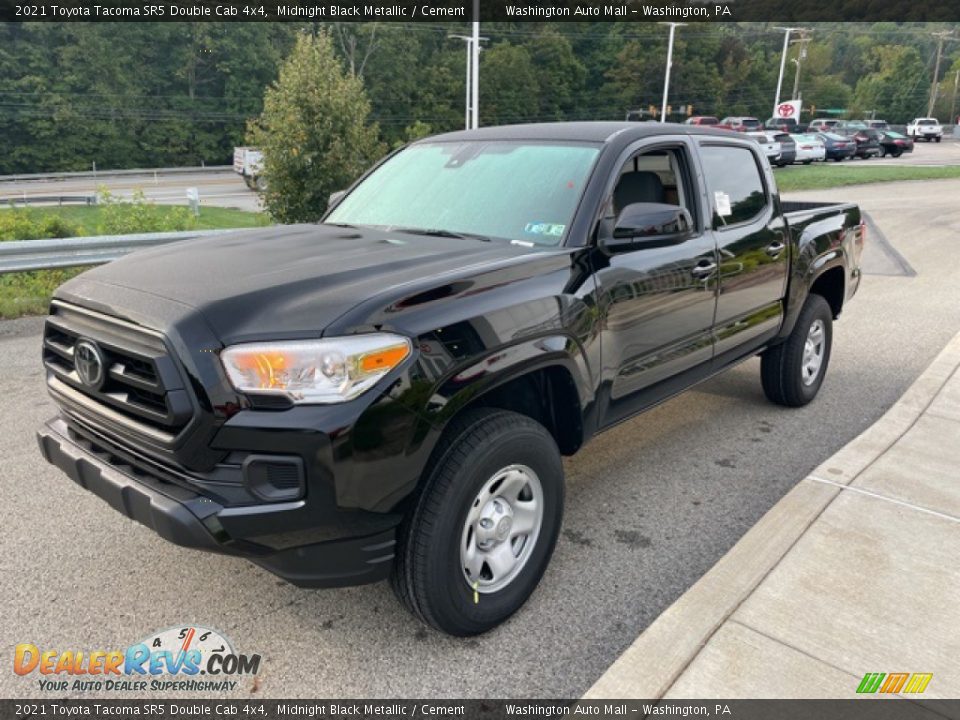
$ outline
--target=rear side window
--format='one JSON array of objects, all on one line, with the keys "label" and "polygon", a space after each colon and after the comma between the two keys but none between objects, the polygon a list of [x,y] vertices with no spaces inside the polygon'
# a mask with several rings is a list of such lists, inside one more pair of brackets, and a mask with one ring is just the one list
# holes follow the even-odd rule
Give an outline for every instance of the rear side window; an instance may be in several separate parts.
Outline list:
[{"label": "rear side window", "polygon": [[735,146],[702,146],[700,152],[706,182],[713,209],[713,228],[717,229],[750,221],[759,215],[768,204],[761,172],[754,154],[749,149]]}]

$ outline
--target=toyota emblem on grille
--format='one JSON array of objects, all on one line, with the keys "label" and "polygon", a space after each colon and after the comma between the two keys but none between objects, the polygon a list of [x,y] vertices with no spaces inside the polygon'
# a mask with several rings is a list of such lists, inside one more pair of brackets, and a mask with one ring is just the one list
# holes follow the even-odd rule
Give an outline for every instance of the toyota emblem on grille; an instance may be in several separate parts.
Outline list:
[{"label": "toyota emblem on grille", "polygon": [[104,378],[104,361],[99,347],[92,341],[85,339],[80,339],[74,347],[74,362],[77,375],[83,384],[93,390],[98,390],[102,385]]}]

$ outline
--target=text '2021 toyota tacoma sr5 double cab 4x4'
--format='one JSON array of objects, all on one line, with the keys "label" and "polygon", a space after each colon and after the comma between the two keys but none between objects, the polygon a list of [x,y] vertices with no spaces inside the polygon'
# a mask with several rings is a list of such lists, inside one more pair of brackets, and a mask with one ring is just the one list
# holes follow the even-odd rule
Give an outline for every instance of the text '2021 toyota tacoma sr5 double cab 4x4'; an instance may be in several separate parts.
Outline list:
[{"label": "text '2021 toyota tacoma sr5 double cab 4x4'", "polygon": [[526,601],[544,573],[558,537],[564,504],[563,456],[575,453],[595,434],[743,360],[761,353],[762,386],[772,401],[792,407],[812,401],[823,381],[831,351],[832,323],[859,285],[864,229],[857,206],[781,203],[763,150],[752,139],[687,126],[620,123],[576,123],[489,128],[422,139],[390,155],[334,200],[322,222],[211,237],[150,249],[84,273],[58,289],[44,330],[43,351],[48,387],[61,412],[38,432],[44,458],[121,512],[179,545],[245,557],[292,583],[310,588],[390,580],[403,603],[425,622],[454,635],[478,634],[501,623]]}]

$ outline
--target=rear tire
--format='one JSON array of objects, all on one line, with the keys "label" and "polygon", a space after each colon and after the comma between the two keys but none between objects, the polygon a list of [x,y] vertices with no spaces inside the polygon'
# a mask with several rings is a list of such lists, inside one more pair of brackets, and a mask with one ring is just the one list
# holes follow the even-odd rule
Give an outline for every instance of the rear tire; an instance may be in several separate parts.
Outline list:
[{"label": "rear tire", "polygon": [[936,143],[940,143],[942,139],[941,137],[936,137],[935,140]]},{"label": "rear tire", "polygon": [[789,337],[784,342],[765,351],[761,357],[761,379],[764,392],[770,401],[784,406],[797,407],[805,405],[814,399],[820,389],[828,367],[832,344],[832,310],[824,298],[816,293],[808,296]]},{"label": "rear tire", "polygon": [[482,408],[468,412],[447,429],[415,504],[400,529],[391,585],[400,600],[413,614],[436,629],[454,636],[476,635],[492,629],[517,612],[536,588],[552,556],[562,522],[564,485],[561,456],[552,436],[542,425],[523,415],[495,409]]}]

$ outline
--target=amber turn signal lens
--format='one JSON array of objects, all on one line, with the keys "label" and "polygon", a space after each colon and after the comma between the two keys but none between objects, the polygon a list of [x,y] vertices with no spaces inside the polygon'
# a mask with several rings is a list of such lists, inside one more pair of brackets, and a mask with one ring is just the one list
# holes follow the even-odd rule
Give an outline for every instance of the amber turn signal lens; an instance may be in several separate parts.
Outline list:
[{"label": "amber turn signal lens", "polygon": [[366,354],[361,357],[360,364],[361,370],[366,373],[370,373],[392,368],[404,360],[410,352],[409,345],[399,345]]}]

